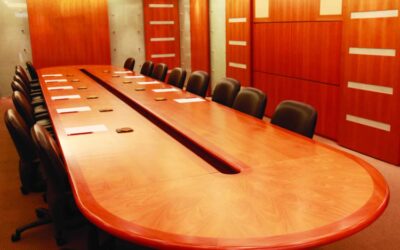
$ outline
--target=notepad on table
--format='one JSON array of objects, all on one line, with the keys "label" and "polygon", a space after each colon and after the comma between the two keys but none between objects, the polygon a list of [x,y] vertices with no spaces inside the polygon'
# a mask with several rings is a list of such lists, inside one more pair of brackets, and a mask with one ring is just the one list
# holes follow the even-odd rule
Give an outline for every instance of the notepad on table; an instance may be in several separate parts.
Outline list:
[{"label": "notepad on table", "polygon": [[173,92],[179,92],[180,90],[181,89],[171,88],[164,88],[162,89],[154,89],[151,91],[158,93]]},{"label": "notepad on table", "polygon": [[75,127],[65,128],[65,132],[67,135],[71,135],[88,134],[98,132],[102,132],[107,131],[107,127],[105,125],[101,124],[97,125],[95,125],[85,126]]},{"label": "notepad on table", "polygon": [[54,100],[59,100],[74,99],[79,99],[82,97],[79,95],[64,95],[62,96],[52,96],[51,99]]},{"label": "notepad on table", "polygon": [[125,74],[132,73],[132,71],[114,71],[115,74]]},{"label": "notepad on table", "polygon": [[91,108],[88,106],[84,106],[80,107],[64,108],[56,109],[57,113],[61,114],[66,113],[75,113],[80,112],[91,111]]},{"label": "notepad on table", "polygon": [[182,103],[189,103],[200,102],[204,102],[205,100],[201,98],[197,97],[195,98],[186,98],[174,99],[175,102]]},{"label": "notepad on table", "polygon": [[69,90],[74,88],[71,86],[58,86],[56,87],[49,87],[46,89],[51,90]]},{"label": "notepad on table", "polygon": [[144,78],[144,76],[142,75],[137,75],[133,76],[126,76],[123,78],[130,79],[137,79]]},{"label": "notepad on table", "polygon": [[49,79],[44,81],[47,83],[52,83],[63,82],[67,82],[67,79]]},{"label": "notepad on table", "polygon": [[158,84],[161,82],[157,81],[146,81],[144,82],[137,82],[137,84],[144,85]]},{"label": "notepad on table", "polygon": [[42,77],[57,77],[64,76],[62,74],[43,74]]}]

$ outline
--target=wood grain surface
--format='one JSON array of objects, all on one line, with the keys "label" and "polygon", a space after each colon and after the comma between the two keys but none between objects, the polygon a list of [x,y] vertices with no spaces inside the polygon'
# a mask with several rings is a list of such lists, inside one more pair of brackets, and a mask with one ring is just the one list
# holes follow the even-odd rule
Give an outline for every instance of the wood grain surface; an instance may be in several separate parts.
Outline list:
[{"label": "wood grain surface", "polygon": [[[157,248],[168,249],[279,249],[311,247],[331,242],[350,235],[368,226],[383,212],[388,203],[389,191],[384,178],[371,166],[360,159],[309,139],[289,132],[247,115],[210,101],[182,104],[177,103],[172,99],[194,97],[183,91],[167,93],[155,93],[151,89],[171,87],[163,83],[145,86],[145,91],[134,91],[140,85],[136,82],[153,80],[149,78],[131,79],[132,83],[124,83],[124,73],[119,77],[113,77],[114,71],[122,69],[110,66],[77,66],[41,69],[39,75],[52,73],[73,74],[68,79],[80,78],[78,83],[67,83],[76,86],[86,85],[89,89],[81,90],[48,91],[44,78],[40,77],[41,85],[65,160],[75,199],[81,211],[90,221],[109,233],[126,240]],[[221,157],[238,170],[238,174],[225,174],[177,140],[176,130],[192,143],[203,147],[210,157]],[[66,136],[64,131],[66,127],[105,124],[110,130],[93,134]],[[58,108],[88,105],[93,109],[88,112],[59,115],[54,110]],[[56,94],[80,94],[83,99],[51,101],[50,96]],[[130,127],[134,129],[134,133],[118,134],[113,131],[119,127]],[[100,85],[79,70],[83,68],[101,81]],[[101,113],[96,110],[110,106],[115,111],[108,113]],[[99,99],[91,100],[84,99],[89,95],[98,95]],[[159,96],[166,97],[167,101],[154,101]],[[51,83],[57,86],[66,83]],[[113,92],[107,91],[101,84]]]}]

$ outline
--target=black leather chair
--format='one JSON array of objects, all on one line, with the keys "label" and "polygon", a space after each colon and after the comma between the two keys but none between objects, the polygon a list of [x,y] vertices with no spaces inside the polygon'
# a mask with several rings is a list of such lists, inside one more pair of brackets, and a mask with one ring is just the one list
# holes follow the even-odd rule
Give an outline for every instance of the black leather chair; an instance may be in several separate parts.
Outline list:
[{"label": "black leather chair", "polygon": [[186,91],[193,93],[202,97],[205,97],[206,95],[209,83],[209,74],[203,71],[194,71],[190,76],[186,87]]},{"label": "black leather chair", "polygon": [[237,110],[255,117],[262,119],[264,115],[267,102],[267,98],[265,94],[260,90],[255,88],[249,87],[245,87],[240,90],[234,102],[232,107]]},{"label": "black leather chair", "polygon": [[12,139],[19,156],[19,173],[21,184],[20,190],[23,194],[27,194],[30,192],[43,192],[45,189],[45,187],[42,176],[41,176],[38,168],[40,163],[39,159],[36,153],[35,147],[30,134],[30,129],[25,122],[21,116],[13,109],[8,109],[4,115],[4,120],[7,128]]},{"label": "black leather chair", "polygon": [[26,90],[23,85],[18,82],[14,80],[11,84],[11,87],[13,91],[18,91],[22,93],[30,103],[33,108],[34,116],[37,116],[43,114],[48,114],[48,109],[47,111],[46,105],[43,99],[40,98],[36,99],[33,100],[31,96],[26,92]]},{"label": "black leather chair", "polygon": [[16,75],[20,76],[23,81],[28,85],[29,85],[29,89],[32,91],[40,90],[40,85],[38,82],[38,80],[30,80],[25,70],[22,66],[18,65],[15,68],[15,75]]},{"label": "black leather chair", "polygon": [[53,131],[52,125],[47,115],[48,114],[38,115],[35,116],[33,108],[26,97],[19,91],[14,91],[12,95],[12,100],[15,107],[17,111],[21,116],[24,120],[28,127],[31,128],[36,122],[41,125],[45,127],[50,133],[53,133]]},{"label": "black leather chair", "polygon": [[212,97],[212,101],[216,102],[229,107],[232,107],[234,101],[240,89],[240,82],[232,78],[222,78],[216,85],[214,89]]},{"label": "black leather chair", "polygon": [[186,70],[176,67],[178,68],[174,68],[170,73],[167,82],[169,84],[182,89],[184,85],[186,78]]},{"label": "black leather chair", "polygon": [[124,68],[129,70],[133,71],[135,64],[135,59],[131,57],[130,57],[126,59],[124,63]]},{"label": "black leather chair", "polygon": [[155,79],[163,82],[163,80],[164,82],[167,74],[168,68],[168,66],[167,65],[163,63],[158,63],[160,64],[155,65],[151,74],[151,77]]},{"label": "black leather chair", "polygon": [[54,234],[57,245],[62,245],[66,243],[66,239],[64,237],[64,233],[67,228],[72,228],[72,226],[82,225],[82,219],[75,205],[71,192],[61,152],[56,142],[42,126],[35,124],[31,130],[31,133],[33,141],[41,162],[42,170],[45,176],[47,189],[46,195],[48,206],[48,215],[29,225],[18,228],[12,236],[12,241],[17,241],[21,238],[21,233],[27,229],[52,222],[54,227]]},{"label": "black leather chair", "polygon": [[151,74],[153,70],[154,65],[152,61],[147,61],[142,65],[141,69],[140,74],[147,76],[151,76]]},{"label": "black leather chair", "polygon": [[31,80],[34,81],[38,81],[38,77],[37,72],[34,66],[31,61],[27,61],[26,64],[28,71],[31,77]]},{"label": "black leather chair", "polygon": [[317,112],[314,107],[304,103],[296,101],[291,100],[287,100],[280,103],[277,107],[273,115],[270,123],[289,130],[307,137],[311,138],[313,137],[317,121]]}]

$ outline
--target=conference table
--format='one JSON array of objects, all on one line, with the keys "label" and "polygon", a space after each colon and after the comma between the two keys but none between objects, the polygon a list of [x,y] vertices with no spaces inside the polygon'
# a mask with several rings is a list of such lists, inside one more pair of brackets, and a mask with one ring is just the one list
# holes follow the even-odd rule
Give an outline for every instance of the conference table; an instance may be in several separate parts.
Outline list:
[{"label": "conference table", "polygon": [[341,239],[362,230],[378,218],[386,208],[389,198],[388,185],[380,173],[368,163],[352,155],[273,125],[269,123],[153,79],[122,68],[108,65],[81,65],[39,69],[39,78],[56,136],[62,152],[76,204],[84,216],[97,227],[117,237],[133,243],[160,249],[291,249],[315,247]]}]

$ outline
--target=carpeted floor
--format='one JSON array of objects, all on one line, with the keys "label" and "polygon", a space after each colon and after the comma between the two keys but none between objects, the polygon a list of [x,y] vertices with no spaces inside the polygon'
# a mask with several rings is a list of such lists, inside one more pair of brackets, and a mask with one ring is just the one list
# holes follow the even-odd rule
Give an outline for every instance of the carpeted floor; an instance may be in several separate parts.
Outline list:
[{"label": "carpeted floor", "polygon": [[[11,242],[10,237],[14,230],[19,226],[33,221],[35,218],[34,210],[38,207],[47,207],[43,200],[41,194],[30,194],[25,196],[21,194],[19,190],[18,163],[18,157],[3,121],[0,121],[0,217],[1,221],[0,230],[0,250],[54,250],[58,249],[52,236],[52,226],[48,225],[29,230],[22,235],[21,241],[14,243]],[[361,232],[338,242],[318,248],[322,250],[339,249],[359,249],[368,250],[383,249],[388,250],[400,249],[400,168],[359,154],[352,152],[365,159],[375,166],[385,177],[390,186],[391,194],[391,199],[388,207],[383,215],[373,224]],[[69,243],[60,249],[66,250],[81,250],[85,249],[86,228],[82,228],[70,232],[67,236]],[[3,116],[5,110],[12,106],[10,99],[6,98],[0,99],[0,115]],[[316,136],[316,139],[340,148],[333,142]]]}]

